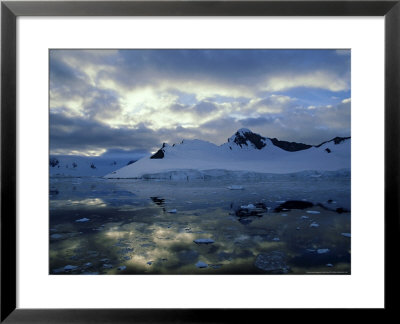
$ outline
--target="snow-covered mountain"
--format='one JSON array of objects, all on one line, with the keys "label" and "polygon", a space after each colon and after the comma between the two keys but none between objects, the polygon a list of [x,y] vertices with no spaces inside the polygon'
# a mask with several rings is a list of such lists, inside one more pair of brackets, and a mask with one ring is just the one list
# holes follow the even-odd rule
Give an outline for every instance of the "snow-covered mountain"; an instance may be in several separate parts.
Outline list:
[{"label": "snow-covered mountain", "polygon": [[198,140],[184,140],[179,144],[169,145],[165,143],[155,154],[144,157],[135,163],[117,170],[105,176],[107,178],[150,178],[173,179],[187,179],[220,176],[225,174],[262,173],[290,173],[308,170],[329,171],[334,171],[342,169],[350,169],[350,155],[351,141],[349,137],[345,138],[338,137],[315,146],[299,143],[280,141],[275,138],[267,138],[255,133],[248,129],[242,128],[229,138],[227,142],[219,146],[206,141]]},{"label": "snow-covered mountain", "polygon": [[50,164],[49,168],[50,176],[79,177],[101,177],[122,167],[135,162],[135,160],[131,160],[126,157],[119,158],[115,157],[92,157],[68,155],[52,155],[49,160]]}]

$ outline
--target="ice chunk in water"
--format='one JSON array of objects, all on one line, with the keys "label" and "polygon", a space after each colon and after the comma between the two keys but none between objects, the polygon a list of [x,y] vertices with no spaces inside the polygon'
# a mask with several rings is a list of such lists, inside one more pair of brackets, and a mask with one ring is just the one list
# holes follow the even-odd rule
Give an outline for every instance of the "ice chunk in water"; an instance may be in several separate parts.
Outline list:
[{"label": "ice chunk in water", "polygon": [[247,204],[249,205],[242,205],[241,208],[244,209],[255,209],[256,207],[256,206],[252,204]]},{"label": "ice chunk in water", "polygon": [[210,244],[214,243],[214,240],[207,238],[199,238],[201,239],[197,239],[192,242],[195,242],[197,244]]},{"label": "ice chunk in water", "polygon": [[91,219],[86,218],[82,218],[74,221],[77,222],[86,222],[90,220]]},{"label": "ice chunk in water", "polygon": [[243,186],[239,185],[233,185],[226,187],[231,190],[243,190],[244,188]]},{"label": "ice chunk in water", "polygon": [[199,261],[194,265],[198,268],[207,268],[208,266],[205,262]]}]

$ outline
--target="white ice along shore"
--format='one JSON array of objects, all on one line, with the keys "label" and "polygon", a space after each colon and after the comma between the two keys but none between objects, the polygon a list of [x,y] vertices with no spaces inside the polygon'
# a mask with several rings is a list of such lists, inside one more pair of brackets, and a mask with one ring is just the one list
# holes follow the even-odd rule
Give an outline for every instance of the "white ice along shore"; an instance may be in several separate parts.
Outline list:
[{"label": "white ice along shore", "polygon": [[68,155],[52,155],[50,158],[50,165],[49,172],[51,177],[102,177],[107,174],[120,168],[136,161],[125,156],[121,157],[107,157],[105,158],[101,156],[97,157],[93,157]]},{"label": "white ice along shore", "polygon": [[311,170],[320,171],[327,171],[350,170],[350,161],[351,141],[350,137],[337,137],[329,141],[313,146],[300,143],[289,142],[263,137],[247,129],[243,128],[237,131],[227,142],[219,146],[206,141],[198,140],[184,140],[179,144],[169,145],[164,143],[160,149],[155,154],[144,157],[135,163],[121,168],[106,175],[105,178],[114,179],[125,178],[160,179],[183,180],[213,178],[248,177],[257,177],[261,174],[285,174]]}]

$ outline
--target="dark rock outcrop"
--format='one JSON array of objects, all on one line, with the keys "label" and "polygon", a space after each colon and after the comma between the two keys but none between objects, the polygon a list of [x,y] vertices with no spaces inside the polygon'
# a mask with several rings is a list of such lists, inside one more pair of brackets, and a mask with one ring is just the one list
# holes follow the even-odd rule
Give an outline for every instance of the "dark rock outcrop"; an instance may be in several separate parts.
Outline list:
[{"label": "dark rock outcrop", "polygon": [[162,149],[166,147],[166,143],[163,143],[162,148],[160,149],[154,154],[149,158],[152,159],[163,159],[164,157],[164,150]]},{"label": "dark rock outcrop", "polygon": [[305,144],[301,143],[291,142],[285,141],[281,141],[275,138],[270,138],[271,142],[276,146],[284,150],[291,152],[293,152],[307,149],[312,147],[312,145]]},{"label": "dark rock outcrop", "polygon": [[333,141],[335,145],[337,145],[348,139],[352,138],[350,137],[336,137],[331,140],[323,142],[320,144],[315,146],[316,148],[320,147],[325,144]]},{"label": "dark rock outcrop", "polygon": [[279,212],[294,209],[304,209],[309,208],[314,206],[314,204],[310,202],[306,201],[305,201],[290,200],[283,203],[277,207],[275,208],[275,212]]}]

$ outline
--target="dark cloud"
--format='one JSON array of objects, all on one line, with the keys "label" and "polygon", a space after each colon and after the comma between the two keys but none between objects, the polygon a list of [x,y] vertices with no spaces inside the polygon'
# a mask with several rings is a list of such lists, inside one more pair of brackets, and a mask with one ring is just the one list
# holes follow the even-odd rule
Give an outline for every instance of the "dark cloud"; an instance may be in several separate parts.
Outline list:
[{"label": "dark cloud", "polygon": [[79,96],[84,96],[87,92],[89,87],[89,81],[85,73],[76,68],[70,66],[61,60],[50,57],[50,89],[54,95],[61,96],[65,98],[69,98]]},{"label": "dark cloud", "polygon": [[322,70],[333,71],[339,77],[347,78],[350,70],[350,56],[339,55],[333,50],[189,50],[166,50],[129,50],[109,51],[109,55],[103,55],[108,51],[102,51],[100,55],[94,51],[64,50],[59,52],[52,50],[52,59],[57,60],[66,57],[75,62],[79,62],[78,69],[83,66],[95,66],[98,71],[96,81],[112,79],[122,87],[130,89],[140,86],[153,85],[165,80],[176,80],[185,81],[189,79],[206,82],[211,81],[233,85],[243,85],[250,86],[263,80],[268,74],[283,73],[308,73],[315,70]]},{"label": "dark cloud", "polygon": [[[122,83],[129,84],[137,81],[130,76],[137,74],[144,79],[152,78],[156,74],[161,77],[183,79],[192,78],[223,80],[229,83],[251,83],[262,78],[265,73],[280,72],[307,72],[311,70],[332,70],[333,66],[337,73],[345,73],[349,72],[350,62],[349,57],[337,55],[335,51],[329,50],[247,50],[242,50],[125,50],[119,51],[123,61],[125,77],[121,78]],[[151,61],[151,66],[147,63]]]},{"label": "dark cloud", "polygon": [[169,106],[169,108],[170,110],[180,112],[187,111],[189,108],[189,106],[184,104],[176,103],[175,103]]},{"label": "dark cloud", "polygon": [[239,120],[238,122],[242,124],[244,127],[261,126],[269,125],[269,124],[273,123],[274,119],[274,118],[269,116],[267,117],[249,118]]},{"label": "dark cloud", "polygon": [[97,90],[93,89],[88,95],[89,97],[87,101],[83,106],[83,111],[87,117],[102,120],[113,118],[117,116],[122,112],[121,107],[119,102],[119,98],[118,94],[114,91],[110,90]]},{"label": "dark cloud", "polygon": [[218,109],[217,107],[214,103],[207,101],[202,101],[198,103],[193,107],[193,109],[194,111],[199,114],[207,114],[217,110]]},{"label": "dark cloud", "polygon": [[160,146],[162,142],[157,133],[147,128],[143,127],[133,129],[125,128],[112,128],[102,123],[92,120],[68,117],[59,113],[55,114],[51,112],[50,117],[50,150],[69,150],[84,151],[108,149],[140,150],[145,151],[150,151]]},{"label": "dark cloud", "polygon": [[214,103],[209,101],[201,101],[194,105],[188,105],[177,103],[175,103],[169,106],[168,109],[175,112],[179,112],[194,113],[200,115],[210,114],[211,113],[218,110],[218,106]]}]

